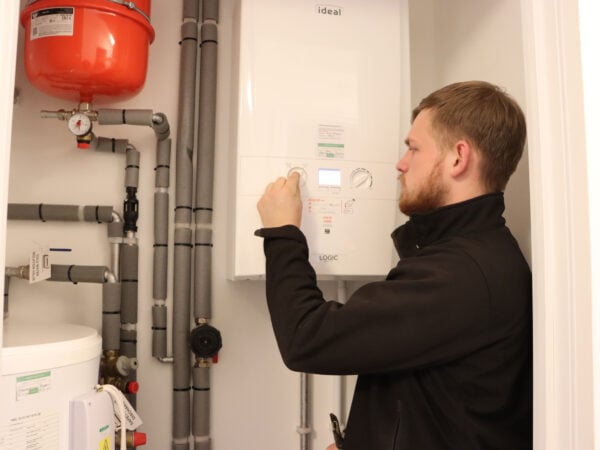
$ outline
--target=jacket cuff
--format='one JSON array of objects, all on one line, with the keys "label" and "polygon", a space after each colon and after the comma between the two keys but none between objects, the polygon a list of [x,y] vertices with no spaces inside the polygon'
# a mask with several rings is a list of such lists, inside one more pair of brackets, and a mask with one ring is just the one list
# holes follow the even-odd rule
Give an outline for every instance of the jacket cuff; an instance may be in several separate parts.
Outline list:
[{"label": "jacket cuff", "polygon": [[294,225],[286,225],[279,227],[265,228],[261,228],[255,231],[254,233],[256,236],[266,238],[264,239],[278,238],[295,240],[302,243],[306,243],[306,239],[304,235],[300,229]]}]

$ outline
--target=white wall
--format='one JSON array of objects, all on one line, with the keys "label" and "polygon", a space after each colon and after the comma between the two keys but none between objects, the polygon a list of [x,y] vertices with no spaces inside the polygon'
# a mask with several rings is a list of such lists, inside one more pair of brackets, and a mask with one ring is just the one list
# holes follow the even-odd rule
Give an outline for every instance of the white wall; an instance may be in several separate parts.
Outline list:
[{"label": "white wall", "polygon": [[[411,49],[412,59],[411,74],[413,106],[434,89],[453,82],[479,79],[488,81],[502,87],[517,100],[526,113],[521,21],[520,0],[454,0],[450,2],[443,0],[412,0],[411,5]],[[526,257],[530,263],[531,245],[530,239],[528,157],[526,151],[506,190],[506,221],[516,237]]]},{"label": "white wall", "polygon": [[[215,449],[274,450],[296,448],[299,440],[295,430],[299,422],[299,376],[286,370],[281,362],[272,333],[264,300],[264,285],[259,282],[230,282],[225,279],[225,261],[228,185],[228,139],[232,0],[222,0],[221,7],[218,115],[214,231],[214,325],[221,330],[225,346],[212,373],[213,389],[212,431]],[[416,0],[411,2],[411,33],[413,41],[413,104],[429,91],[449,82],[461,79],[483,78],[503,85],[520,101],[523,95],[519,0],[465,0],[449,2],[442,0]],[[15,83],[21,90],[21,97],[15,109],[10,174],[9,201],[79,204],[107,204],[121,210],[124,161],[121,156],[99,154],[78,150],[64,123],[39,117],[39,109],[72,109],[74,105],[41,94],[28,84],[22,65],[22,39],[21,35]],[[151,130],[128,127],[97,127],[94,131],[100,136],[128,138],[142,153],[140,180],[140,256],[139,379],[141,383],[138,405],[149,439],[148,450],[170,448],[171,368],[152,360],[151,353],[152,196],[153,192],[154,136]],[[151,48],[148,78],[143,92],[131,100],[110,107],[149,108],[166,113],[174,131],[176,127],[180,11],[179,2],[154,1],[152,15],[157,37]],[[58,255],[54,263],[108,264],[108,248],[104,226],[92,224],[9,223],[6,259],[7,265],[24,264],[32,247],[43,244],[73,248],[72,253]],[[11,285],[11,314],[13,318],[60,322],[75,322],[100,328],[100,288],[93,286],[43,283],[31,286],[17,280]],[[510,225],[528,254],[529,219],[526,158],[509,187],[519,194],[507,193]],[[331,378],[316,377],[314,391],[315,449],[321,449],[331,442],[327,419],[331,403]],[[324,283],[325,294],[331,298],[334,294],[334,285]]]}]

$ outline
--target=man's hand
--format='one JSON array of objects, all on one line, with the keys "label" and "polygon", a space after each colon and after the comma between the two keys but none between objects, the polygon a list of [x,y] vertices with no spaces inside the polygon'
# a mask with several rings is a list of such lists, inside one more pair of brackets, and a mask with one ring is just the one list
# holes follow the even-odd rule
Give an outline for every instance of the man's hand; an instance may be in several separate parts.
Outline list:
[{"label": "man's hand", "polygon": [[271,183],[267,187],[257,206],[264,227],[268,228],[289,225],[293,225],[300,227],[302,211],[302,204],[299,186],[299,173],[293,172],[288,178],[282,177]]}]

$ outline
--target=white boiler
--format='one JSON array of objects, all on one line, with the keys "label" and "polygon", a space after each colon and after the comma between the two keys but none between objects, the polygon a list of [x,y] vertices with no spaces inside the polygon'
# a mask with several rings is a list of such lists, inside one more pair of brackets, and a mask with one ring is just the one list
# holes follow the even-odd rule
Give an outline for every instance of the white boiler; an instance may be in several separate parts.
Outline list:
[{"label": "white boiler", "polygon": [[300,172],[304,207],[302,227],[309,241],[310,259],[320,278],[378,276],[386,274],[393,260],[393,250],[390,234],[396,224],[398,185],[395,167],[409,121],[408,18],[407,2],[403,0],[337,0],[332,3],[286,0],[240,0],[236,13],[234,61],[234,81],[232,131],[232,198],[229,204],[235,208],[235,218],[231,223],[230,279],[260,278],[265,275],[261,239],[253,236],[253,231],[261,225],[255,206],[267,183],[292,171]]}]

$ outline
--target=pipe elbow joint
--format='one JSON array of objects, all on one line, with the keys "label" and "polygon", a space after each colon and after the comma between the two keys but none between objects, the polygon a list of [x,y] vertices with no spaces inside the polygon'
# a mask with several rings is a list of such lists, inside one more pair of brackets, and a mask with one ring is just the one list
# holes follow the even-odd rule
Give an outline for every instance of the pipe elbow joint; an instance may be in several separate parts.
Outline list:
[{"label": "pipe elbow joint", "polygon": [[129,375],[130,372],[138,368],[138,362],[137,358],[133,357],[129,357],[122,355],[117,358],[115,366],[120,375],[125,376]]},{"label": "pipe elbow joint", "polygon": [[137,369],[138,365],[138,360],[134,357],[130,357],[123,355],[118,355],[117,351],[113,350],[109,350],[104,352],[101,362],[101,377],[107,380],[117,377],[123,377],[129,375],[130,372]]},{"label": "pipe elbow joint", "polygon": [[167,118],[164,113],[155,113],[153,117],[153,123],[152,127],[155,133],[158,140],[161,141],[168,138],[170,134],[170,126]]}]

